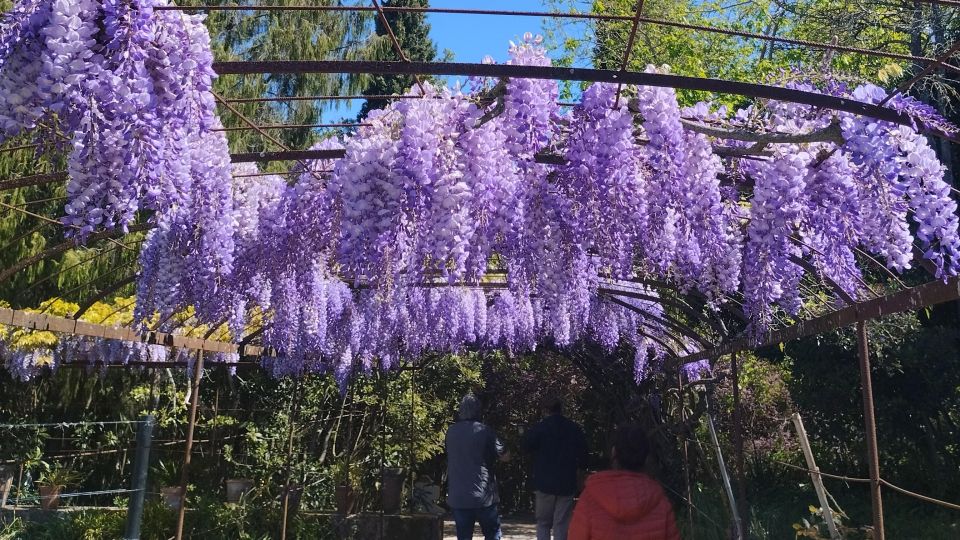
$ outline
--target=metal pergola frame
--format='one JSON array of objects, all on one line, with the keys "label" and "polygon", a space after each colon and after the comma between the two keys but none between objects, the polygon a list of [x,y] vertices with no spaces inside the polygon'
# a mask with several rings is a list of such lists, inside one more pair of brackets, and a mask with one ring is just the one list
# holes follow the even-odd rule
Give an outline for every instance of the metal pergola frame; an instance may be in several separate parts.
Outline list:
[{"label": "metal pergola frame", "polygon": [[[386,27],[399,62],[323,60],[313,61],[260,61],[214,62],[214,68],[220,75],[285,74],[353,74],[410,75],[420,84],[420,76],[463,76],[501,79],[518,78],[617,83],[618,91],[623,84],[668,87],[798,103],[865,116],[901,125],[914,125],[910,117],[884,106],[890,98],[876,105],[816,93],[746,82],[628,71],[630,56],[639,25],[648,25],[752,39],[798,47],[907,61],[924,68],[889,96],[904,92],[915,82],[937,70],[960,75],[960,67],[949,63],[960,47],[958,42],[937,58],[773,36],[727,28],[693,24],[643,15],[643,0],[638,1],[634,16],[507,10],[389,7],[372,0],[372,5],[336,6],[158,6],[156,10],[204,11],[285,11],[374,12]],[[960,300],[960,278],[932,282],[864,300],[839,295],[844,304],[828,313],[813,315],[775,329],[760,337],[735,335],[728,330],[717,313],[703,315],[695,306],[704,304],[696,291],[682,291],[670,283],[645,282],[649,287],[672,293],[661,297],[616,286],[601,287],[597,294],[607,301],[640,312],[644,310],[624,301],[630,298],[659,303],[673,308],[693,322],[669,315],[657,319],[660,335],[676,345],[655,339],[676,361],[716,360],[723,356],[856,325],[873,507],[874,539],[884,539],[880,476],[866,322],[882,316]],[[619,70],[579,68],[409,61],[402,50],[385,15],[389,13],[419,13],[550,18],[585,22],[606,21],[632,23],[628,41]],[[260,332],[249,334],[239,344],[210,339],[218,324],[202,338],[155,331],[142,332],[82,321],[78,318],[93,304],[134,281],[136,273],[117,279],[81,304],[82,308],[72,319],[0,307],[0,325],[76,335],[162,345],[195,351],[201,359],[195,364],[191,427],[192,432],[203,353],[235,353],[246,359],[270,353],[252,343]],[[233,98],[216,95],[217,101],[244,122],[244,127],[225,128],[221,131],[254,130],[279,150],[231,154],[232,162],[298,161],[342,158],[343,150],[289,149],[267,130],[360,127],[362,123],[336,123],[304,125],[257,125],[234,108],[232,104],[283,101],[315,101],[365,99],[419,99],[412,95],[360,96],[273,96],[257,98]],[[81,245],[77,239],[70,239],[0,270],[0,282],[6,281],[25,268]],[[0,180],[0,192],[67,180],[65,170]],[[86,238],[89,244],[123,237],[122,231],[99,231]],[[741,322],[745,317],[732,298],[719,309]],[[921,3],[960,9],[960,0],[917,0]],[[701,350],[692,354],[684,351],[686,337],[700,344]],[[135,362],[137,367],[168,367],[178,362]],[[544,155],[536,157],[540,163],[563,164],[562,157]],[[837,294],[843,291],[821,275],[822,285]],[[932,135],[960,143],[952,134],[928,131]],[[150,223],[131,225],[129,232],[149,230]],[[42,146],[37,144],[4,149],[0,152],[25,150]],[[192,436],[188,436],[185,465],[189,463]],[[183,500],[176,538],[182,536]],[[57,226],[55,220],[36,215],[46,221],[40,226]],[[697,325],[709,327],[713,335],[699,331]],[[810,276],[818,274],[805,266]]]}]

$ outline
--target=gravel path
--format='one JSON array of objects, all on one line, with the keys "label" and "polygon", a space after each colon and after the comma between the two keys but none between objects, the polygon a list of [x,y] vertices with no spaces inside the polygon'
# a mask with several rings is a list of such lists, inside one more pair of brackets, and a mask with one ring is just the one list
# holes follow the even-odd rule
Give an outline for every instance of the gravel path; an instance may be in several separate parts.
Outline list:
[{"label": "gravel path", "polygon": [[[535,540],[536,537],[535,524],[528,522],[524,522],[513,520],[504,520],[501,527],[503,535],[501,540]],[[444,525],[444,540],[456,540],[454,524],[451,520],[447,520]],[[474,532],[474,539],[482,540],[483,537],[478,525]]]}]

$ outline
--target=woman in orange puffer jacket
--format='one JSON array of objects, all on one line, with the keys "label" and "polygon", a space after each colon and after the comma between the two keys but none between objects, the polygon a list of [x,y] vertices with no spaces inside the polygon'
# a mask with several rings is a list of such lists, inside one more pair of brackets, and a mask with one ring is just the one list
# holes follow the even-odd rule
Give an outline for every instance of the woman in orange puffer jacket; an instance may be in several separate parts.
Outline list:
[{"label": "woman in orange puffer jacket", "polygon": [[648,452],[648,443],[643,429],[638,425],[625,425],[617,430],[615,441],[611,456],[613,470],[603,471],[590,476],[575,508],[568,534],[568,540],[681,540],[672,508],[660,484],[642,471]]}]

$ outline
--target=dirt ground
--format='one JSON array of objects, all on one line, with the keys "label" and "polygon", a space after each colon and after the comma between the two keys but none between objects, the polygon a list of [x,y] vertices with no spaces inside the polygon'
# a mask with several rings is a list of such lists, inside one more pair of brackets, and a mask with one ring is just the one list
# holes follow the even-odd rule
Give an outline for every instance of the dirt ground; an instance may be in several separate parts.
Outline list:
[{"label": "dirt ground", "polygon": [[[531,522],[526,522],[508,519],[503,521],[501,528],[503,536],[501,540],[535,540],[536,536],[535,524]],[[447,520],[444,524],[444,540],[456,540],[454,524],[452,520]],[[474,539],[482,540],[483,537],[478,525],[474,532]]]}]

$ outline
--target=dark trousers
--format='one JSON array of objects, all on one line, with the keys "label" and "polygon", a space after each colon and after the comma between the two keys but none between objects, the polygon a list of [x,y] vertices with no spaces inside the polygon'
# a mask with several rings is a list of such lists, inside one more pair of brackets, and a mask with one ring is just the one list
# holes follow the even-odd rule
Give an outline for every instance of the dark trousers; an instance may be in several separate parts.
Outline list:
[{"label": "dark trousers", "polygon": [[475,525],[478,521],[485,540],[501,540],[500,519],[497,505],[492,505],[487,507],[474,509],[452,509],[453,516],[456,528],[457,540],[472,540]]}]

